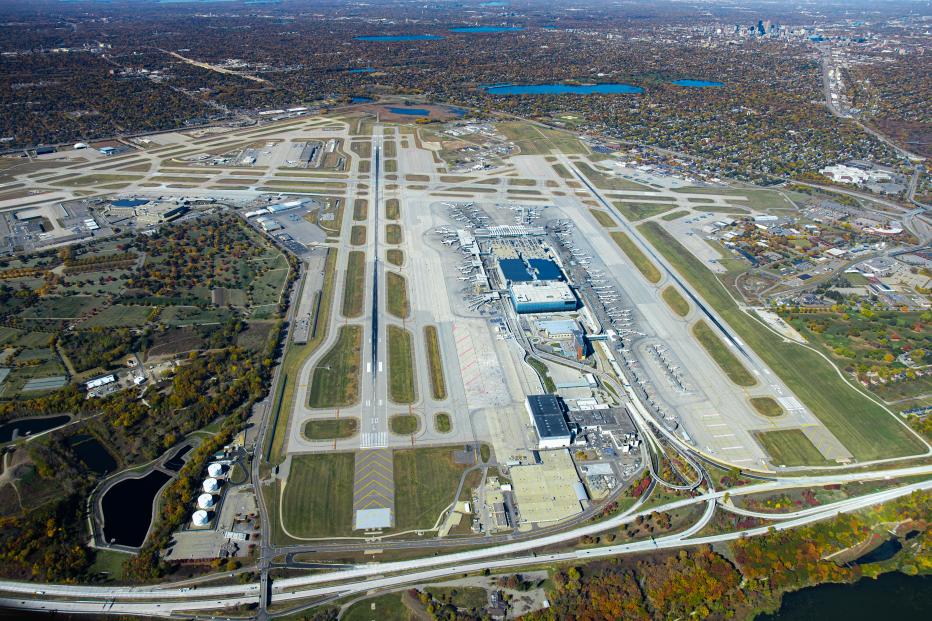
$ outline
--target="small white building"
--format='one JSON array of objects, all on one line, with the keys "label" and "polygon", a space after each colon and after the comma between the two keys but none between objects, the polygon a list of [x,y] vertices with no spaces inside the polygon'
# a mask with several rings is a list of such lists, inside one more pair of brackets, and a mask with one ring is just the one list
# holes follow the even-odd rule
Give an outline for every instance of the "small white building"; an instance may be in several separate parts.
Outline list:
[{"label": "small white building", "polygon": [[108,375],[96,378],[85,383],[86,390],[91,390],[115,382],[116,380],[115,376],[111,374],[112,375]]}]

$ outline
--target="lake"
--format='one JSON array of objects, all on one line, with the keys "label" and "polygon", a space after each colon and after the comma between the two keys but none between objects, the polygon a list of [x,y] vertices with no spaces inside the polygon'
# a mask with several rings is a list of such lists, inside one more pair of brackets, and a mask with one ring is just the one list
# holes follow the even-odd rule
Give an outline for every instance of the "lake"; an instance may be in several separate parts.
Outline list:
[{"label": "lake", "polygon": [[375,72],[375,69],[370,67],[366,67],[364,68],[356,68],[348,70],[349,73],[353,74],[370,73]]},{"label": "lake", "polygon": [[152,518],[152,511],[154,499],[163,486],[170,481],[172,477],[161,471],[155,470],[141,478],[123,480],[108,489],[101,500],[101,506],[104,517],[104,538],[107,542],[132,547],[139,547],[144,543]]},{"label": "lake", "polygon": [[628,84],[616,83],[581,85],[563,84],[556,83],[552,84],[518,85],[504,85],[492,86],[485,89],[488,93],[495,95],[536,95],[569,94],[587,95],[592,94],[638,94],[643,92],[642,88]]},{"label": "lake", "polygon": [[932,618],[932,576],[910,576],[897,572],[882,574],[877,580],[865,578],[854,584],[825,584],[800,590],[784,596],[780,610],[776,614],[757,616],[754,621],[876,621],[880,619],[911,619]]},{"label": "lake", "polygon": [[5,443],[14,439],[14,435],[18,438],[43,432],[60,426],[71,420],[69,415],[54,416],[39,418],[27,418],[14,420],[6,423],[0,426],[0,443]]},{"label": "lake", "polygon": [[485,26],[474,26],[472,27],[459,27],[449,28],[450,32],[459,33],[488,33],[511,32],[524,30],[524,27],[507,27]]},{"label": "lake", "polygon": [[689,79],[674,80],[671,84],[692,88],[714,88],[723,87],[725,83],[713,81]]},{"label": "lake", "polygon": [[427,116],[430,114],[430,110],[418,108],[396,107],[388,107],[387,110],[395,114],[414,116]]},{"label": "lake", "polygon": [[350,101],[352,102],[350,103],[368,103],[373,101],[373,99],[368,97],[352,97]]},{"label": "lake", "polygon": [[355,40],[373,42],[388,42],[411,41],[420,41],[439,40],[444,38],[443,36],[426,34],[420,34],[418,35],[373,35],[359,36],[355,37]]}]

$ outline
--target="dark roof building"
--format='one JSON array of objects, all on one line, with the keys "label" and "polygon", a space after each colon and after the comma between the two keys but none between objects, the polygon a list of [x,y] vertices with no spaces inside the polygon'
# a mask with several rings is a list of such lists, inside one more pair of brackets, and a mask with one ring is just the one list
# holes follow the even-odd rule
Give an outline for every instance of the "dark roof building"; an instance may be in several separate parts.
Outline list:
[{"label": "dark roof building", "polygon": [[568,426],[562,405],[558,397],[548,394],[541,395],[528,395],[526,402],[526,408],[539,438],[538,447],[542,449],[557,448],[564,448],[570,446],[572,439],[572,435]]}]

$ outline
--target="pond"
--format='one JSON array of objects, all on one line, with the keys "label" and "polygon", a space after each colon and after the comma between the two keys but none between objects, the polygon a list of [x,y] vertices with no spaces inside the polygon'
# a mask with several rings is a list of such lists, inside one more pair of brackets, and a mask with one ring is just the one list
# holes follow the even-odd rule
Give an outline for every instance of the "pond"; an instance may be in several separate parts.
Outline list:
[{"label": "pond", "polygon": [[614,83],[580,85],[554,83],[550,84],[516,85],[499,85],[485,88],[488,93],[494,95],[535,95],[568,94],[586,95],[591,94],[638,94],[643,92],[642,88],[628,84]]},{"label": "pond", "polygon": [[101,443],[93,436],[89,434],[79,434],[68,439],[68,445],[89,470],[100,476],[107,474],[116,470],[117,466],[117,462]]},{"label": "pond", "polygon": [[359,68],[349,69],[348,72],[352,74],[371,73],[377,71],[371,67],[366,67],[364,68]]},{"label": "pond", "polygon": [[780,610],[776,614],[757,616],[754,621],[853,621],[885,619],[911,619],[932,618],[932,576],[907,576],[901,572],[882,574],[877,580],[864,578],[853,584],[825,584],[786,594],[783,598]]},{"label": "pond", "polygon": [[165,468],[174,472],[178,472],[183,467],[184,463],[183,459],[184,455],[188,453],[192,447],[189,445],[185,445],[178,450],[172,457],[164,462]]},{"label": "pond", "polygon": [[368,97],[352,97],[350,100],[351,103],[369,103],[373,101],[373,99]]},{"label": "pond", "polygon": [[392,42],[415,41],[427,41],[444,39],[444,36],[425,34],[418,34],[416,35],[368,35],[355,37],[355,40],[371,42]]},{"label": "pond", "polygon": [[26,418],[14,420],[0,425],[0,443],[5,443],[14,439],[36,434],[58,427],[70,421],[70,415],[55,416],[39,418]]},{"label": "pond", "polygon": [[903,547],[901,542],[896,538],[890,538],[875,548],[864,554],[854,561],[855,564],[867,564],[884,561],[888,560],[897,554]]},{"label": "pond", "polygon": [[459,33],[493,33],[506,32],[523,31],[524,27],[507,27],[485,26],[473,26],[471,27],[458,27],[450,28],[450,32]]},{"label": "pond", "polygon": [[151,523],[153,502],[161,488],[173,478],[161,471],[155,470],[140,478],[123,480],[113,486],[106,492],[101,500],[101,506],[104,518],[103,536],[107,542],[132,547],[140,547],[144,542]]},{"label": "pond", "polygon": [[716,88],[723,87],[724,83],[720,82],[703,80],[689,79],[674,80],[671,84],[692,88]]},{"label": "pond", "polygon": [[431,113],[429,110],[420,108],[396,107],[388,107],[387,109],[394,114],[416,116],[427,116]]}]

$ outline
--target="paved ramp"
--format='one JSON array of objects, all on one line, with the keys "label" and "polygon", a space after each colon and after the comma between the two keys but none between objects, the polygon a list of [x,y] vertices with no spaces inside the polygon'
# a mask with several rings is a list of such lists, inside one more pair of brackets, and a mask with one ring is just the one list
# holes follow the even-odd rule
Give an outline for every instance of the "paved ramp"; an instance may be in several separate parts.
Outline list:
[{"label": "paved ramp", "polygon": [[393,458],[391,449],[381,448],[382,449],[360,450],[355,453],[354,490],[353,494],[354,528],[390,528],[393,522],[394,504]]}]

